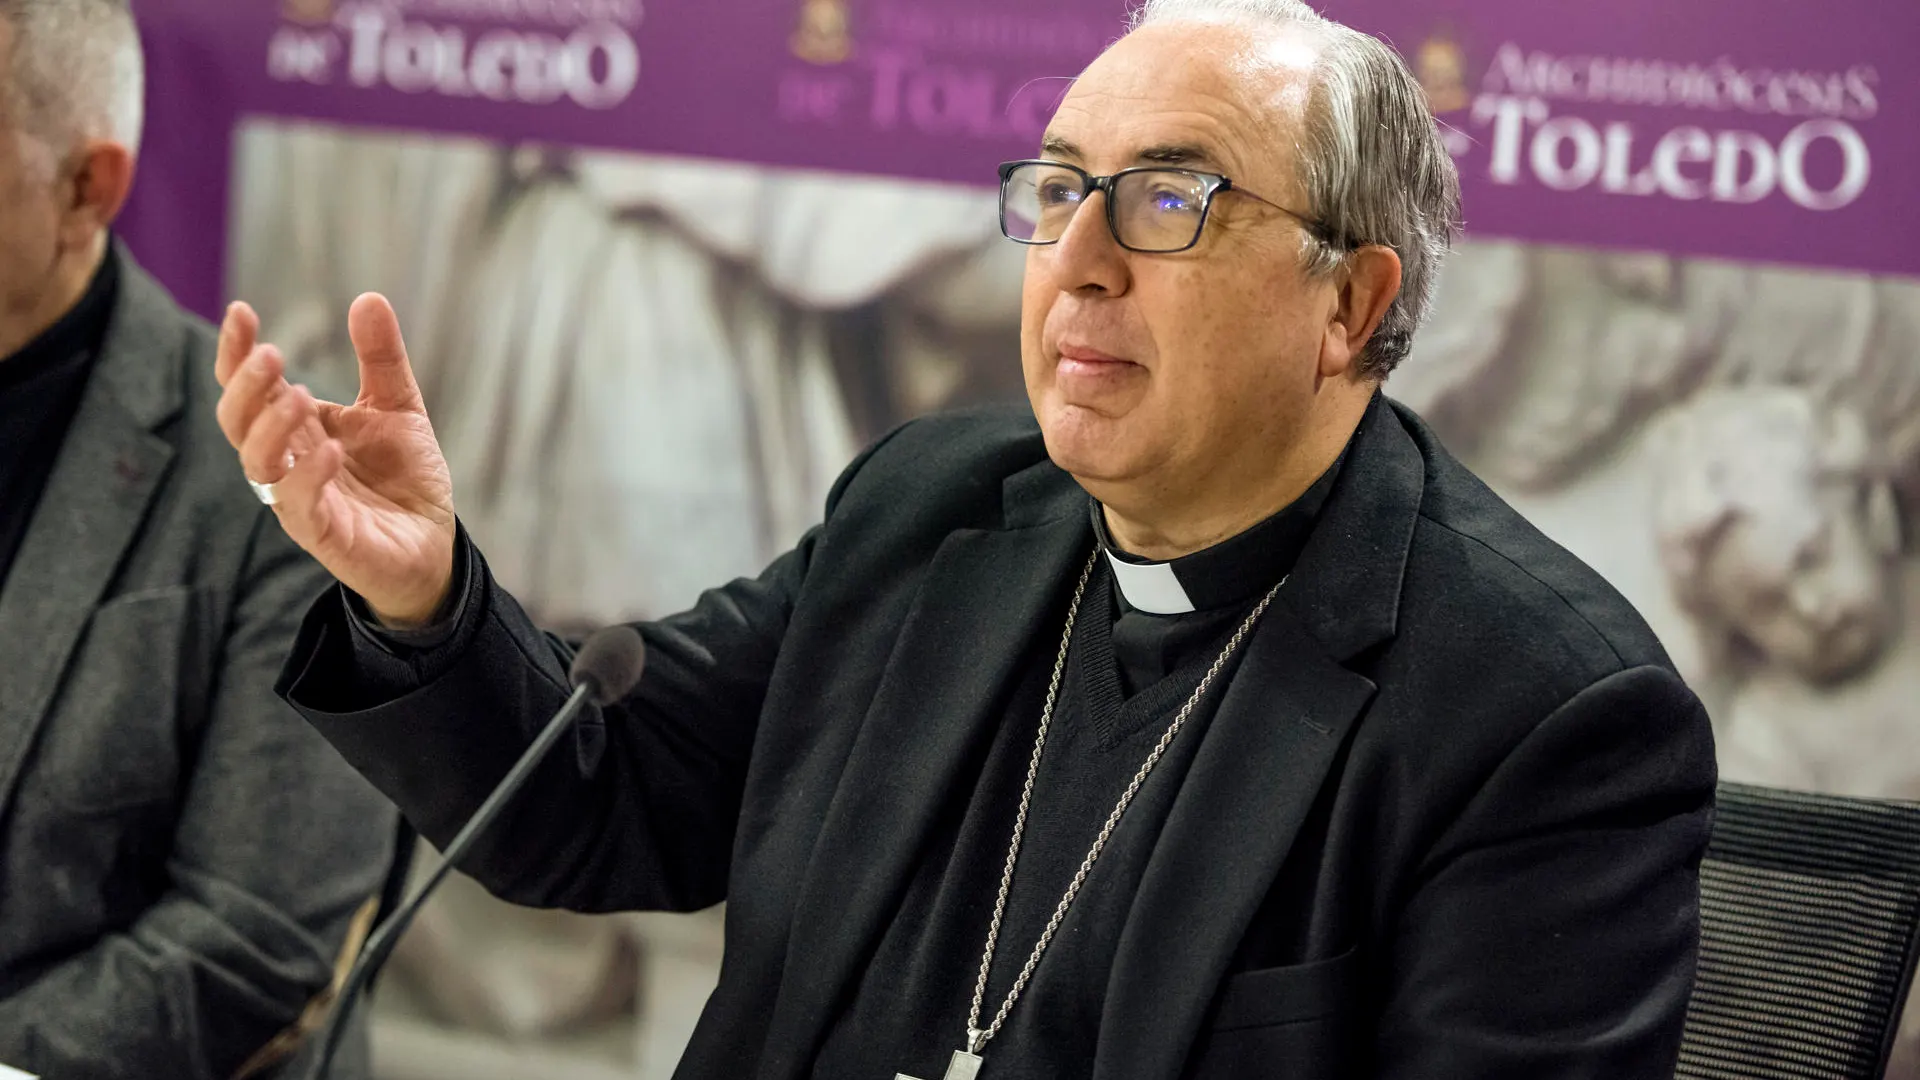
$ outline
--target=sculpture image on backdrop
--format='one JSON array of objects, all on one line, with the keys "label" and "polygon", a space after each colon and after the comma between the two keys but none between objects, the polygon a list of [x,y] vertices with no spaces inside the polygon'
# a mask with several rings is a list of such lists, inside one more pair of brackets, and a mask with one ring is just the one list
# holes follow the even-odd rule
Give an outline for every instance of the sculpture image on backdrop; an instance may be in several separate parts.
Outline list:
[{"label": "sculpture image on backdrop", "polygon": [[[1920,697],[1920,639],[1906,628],[1920,611],[1910,439],[1897,424],[1919,414],[1920,340],[1900,322],[1920,318],[1920,283],[1899,278],[1465,240],[1448,260],[1433,314],[1389,388],[1419,409],[1495,488],[1619,587],[1647,617],[1713,715],[1726,778],[1880,797],[1920,798],[1920,749],[1907,705]],[[840,324],[823,335],[840,389],[816,399],[861,441],[923,411],[1006,392],[994,350],[1015,345],[1019,273],[998,237],[950,233],[947,221],[992,220],[992,196],[928,185],[870,180],[897,200],[884,228],[819,178],[745,166],[593,153],[540,155],[451,140],[261,123],[243,138],[236,278],[259,284],[251,298],[303,369],[352,374],[353,357],[336,318],[364,285],[379,289],[410,316],[409,351],[442,431],[511,426],[525,447],[547,447],[605,424],[607,446],[633,415],[580,390],[602,365],[673,363],[704,372],[734,367],[730,349],[581,348],[581,340],[688,340],[677,319],[707,326],[741,272],[791,306],[749,336],[766,341],[795,317]],[[708,916],[597,918],[503,908],[475,887],[442,905],[399,956],[404,988],[427,999],[437,1021],[571,1046],[581,1030],[606,1032],[570,1054],[664,1078],[692,1026],[684,1001],[703,1000],[718,972],[720,939]],[[691,598],[670,591],[752,568],[774,551],[741,551],[703,577],[654,570],[712,556],[720,542],[756,535],[767,510],[692,515],[699,529],[660,531],[653,503],[671,497],[669,482],[631,488],[623,470],[648,467],[640,454],[461,453],[449,434],[448,459],[463,493],[462,516],[516,596],[550,626],[654,617]],[[446,348],[434,328],[485,310],[556,312],[570,306],[539,282],[578,266],[574,245],[530,246],[543,229],[506,229],[519,214],[570,202],[582,239],[613,229],[685,234],[712,214],[674,216],[654,200],[726,185],[754,193],[726,205],[767,207],[754,251],[779,251],[787,234],[827,257],[790,280],[772,276],[778,257],[750,269],[722,242],[675,246],[662,276],[710,281],[716,296],[698,303],[657,303],[655,289],[624,289],[598,310],[621,323],[508,354]],[[1767,522],[1762,537],[1810,536],[1820,522],[1840,531],[1845,588],[1870,615],[1847,664],[1822,646],[1775,656],[1731,634],[1737,600],[1689,583],[1742,523]],[[486,507],[515,508],[564,480],[586,491],[634,491],[607,509],[654,560],[634,567],[560,513],[497,529]],[[1811,400],[1852,393],[1839,415],[1877,414],[1837,473],[1821,470]],[[486,379],[490,393],[448,397],[449,365],[512,364],[526,384]],[[431,1027],[395,1023],[388,1042],[422,1077],[433,1077]],[[414,206],[500,206],[437,231],[393,227]],[[1854,325],[1840,363],[1824,364],[1802,327]],[[901,246],[895,279],[874,280],[860,246],[876,236]],[[1909,1020],[1891,1078],[1919,1079],[1920,1026]],[[1768,484],[1704,488],[1721,459]],[[869,413],[855,406],[866,387],[909,388]],[[626,1033],[637,975],[646,1000],[631,1038]],[[285,259],[289,222],[314,243]],[[510,426],[527,400],[563,404]],[[1780,488],[1796,475],[1826,499]],[[375,196],[393,197],[396,210],[369,212]],[[1571,435],[1591,415],[1600,433]],[[390,981],[387,1007],[406,1006]],[[1762,514],[1800,519],[1790,530]]]},{"label": "sculpture image on backdrop", "polygon": [[[1029,408],[965,412],[899,426],[858,457],[827,493],[825,518],[760,574],[703,594],[689,610],[641,623],[651,666],[632,696],[604,711],[605,753],[549,761],[464,867],[505,899],[584,910],[695,909],[726,899],[726,962],[678,1070],[684,1076],[1233,1076],[1256,1068],[1308,1075],[1670,1075],[1693,971],[1699,880],[1715,775],[1709,721],[1643,622],[1605,582],[1528,526],[1449,456],[1417,416],[1377,394],[1427,313],[1458,212],[1455,173],[1417,85],[1392,50],[1290,1],[1162,0],[1072,85],[1031,160],[1001,167],[1000,229],[1027,248],[1019,344]],[[344,583],[312,610],[280,687],[435,842],[444,843],[557,703],[569,647],[537,631],[455,517],[452,479],[389,303],[362,296],[347,319],[361,393],[340,407],[287,383],[275,325],[236,305],[222,333],[220,422],[286,529]],[[771,386],[813,388],[766,397],[790,431],[845,435],[846,378],[831,377],[830,349],[760,351],[764,382],[652,362],[625,371],[695,380],[673,399],[714,418]],[[532,302],[501,325],[524,340],[574,340],[608,319]],[[746,464],[728,509],[754,511],[750,442],[691,423],[653,452],[713,448]],[[665,258],[621,260],[648,236],[614,229],[604,264],[644,289]],[[508,208],[582,202],[558,176]],[[507,230],[474,228],[449,205],[446,232],[488,245]],[[441,280],[435,302],[472,303]]]}]

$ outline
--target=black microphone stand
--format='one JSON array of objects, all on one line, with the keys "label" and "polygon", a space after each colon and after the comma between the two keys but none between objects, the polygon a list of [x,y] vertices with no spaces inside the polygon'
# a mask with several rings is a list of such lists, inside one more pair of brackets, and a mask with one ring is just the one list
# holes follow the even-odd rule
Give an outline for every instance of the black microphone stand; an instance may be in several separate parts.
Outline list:
[{"label": "black microphone stand", "polygon": [[562,707],[445,850],[443,860],[417,893],[373,934],[351,968],[327,1023],[311,1080],[325,1080],[342,1035],[361,992],[387,958],[424,903],[450,871],[463,859],[477,837],[494,819],[550,751],[585,704],[596,696],[596,682],[582,679]]}]

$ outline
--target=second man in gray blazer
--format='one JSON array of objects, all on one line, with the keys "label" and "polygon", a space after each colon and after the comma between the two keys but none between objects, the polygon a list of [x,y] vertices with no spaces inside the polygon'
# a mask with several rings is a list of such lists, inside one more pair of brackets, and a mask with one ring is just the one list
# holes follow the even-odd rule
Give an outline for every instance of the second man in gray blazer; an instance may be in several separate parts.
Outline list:
[{"label": "second man in gray blazer", "polygon": [[[59,1080],[226,1080],[237,1075],[297,1075],[278,1063],[320,1014],[338,962],[367,920],[394,858],[395,811],[271,691],[302,613],[329,581],[253,498],[214,421],[213,328],[186,313],[107,236],[129,186],[141,121],[141,50],[125,0],[0,0],[0,1062]],[[364,1038],[350,1049],[335,1078],[365,1076]]]}]

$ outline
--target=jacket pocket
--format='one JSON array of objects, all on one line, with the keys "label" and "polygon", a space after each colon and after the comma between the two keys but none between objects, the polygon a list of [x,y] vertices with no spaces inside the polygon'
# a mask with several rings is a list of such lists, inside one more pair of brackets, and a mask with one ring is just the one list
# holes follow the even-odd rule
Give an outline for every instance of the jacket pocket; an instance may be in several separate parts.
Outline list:
[{"label": "jacket pocket", "polygon": [[177,727],[183,633],[194,591],[186,585],[138,592],[109,600],[94,611],[39,739],[26,782],[72,814],[100,815],[169,800],[176,792],[181,762]]},{"label": "jacket pocket", "polygon": [[1335,957],[1289,966],[1253,970],[1230,976],[1222,985],[1211,1019],[1199,1041],[1188,1076],[1198,1080],[1222,1080],[1229,1077],[1305,1076],[1334,1077],[1347,1074],[1353,1050],[1351,1037],[1359,995],[1360,962],[1356,949]]}]

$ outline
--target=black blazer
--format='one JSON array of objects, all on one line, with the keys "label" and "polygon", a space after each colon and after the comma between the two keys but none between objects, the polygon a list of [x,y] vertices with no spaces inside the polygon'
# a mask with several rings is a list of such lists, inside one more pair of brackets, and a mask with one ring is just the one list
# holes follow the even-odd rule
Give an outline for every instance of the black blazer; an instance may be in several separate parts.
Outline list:
[{"label": "black blazer", "polygon": [[[1600,577],[1539,534],[1448,455],[1413,414],[1379,400],[1369,411],[1314,535],[1227,687],[1151,858],[1113,964],[1092,1074],[1099,1080],[1255,1077],[1662,1078],[1671,1076],[1697,949],[1697,868],[1708,834],[1715,770],[1709,721],[1637,614]],[[1048,461],[1032,417],[1009,409],[930,419],[902,427],[849,468],[829,500],[826,521],[758,578],[708,592],[692,611],[643,627],[651,662],[637,692],[605,716],[606,755],[584,779],[575,754],[555,754],[465,868],[508,900],[589,910],[728,906],[723,972],[677,1075],[718,1080],[802,1078],[904,891],[933,811],[972,744],[989,737],[1020,658],[1050,648],[1064,594],[1093,544],[1084,491]],[[281,685],[291,700],[434,841],[444,844],[564,696],[568,648],[539,632],[479,568],[456,640],[415,665],[412,684],[376,674],[338,593],[315,606]]]}]

